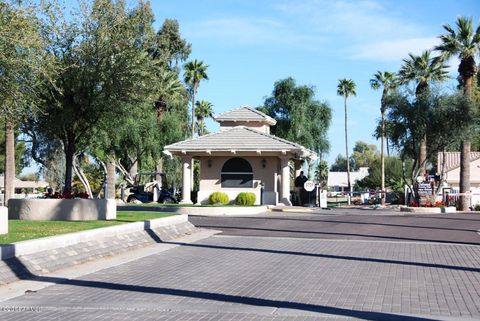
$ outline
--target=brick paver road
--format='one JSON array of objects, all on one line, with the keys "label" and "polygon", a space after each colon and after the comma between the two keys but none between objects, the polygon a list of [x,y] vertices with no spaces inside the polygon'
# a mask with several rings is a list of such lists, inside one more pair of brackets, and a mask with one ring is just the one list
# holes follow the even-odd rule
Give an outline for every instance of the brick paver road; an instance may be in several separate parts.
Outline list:
[{"label": "brick paver road", "polygon": [[184,244],[168,251],[72,280],[50,279],[61,284],[0,303],[0,320],[286,320],[348,320],[352,319],[373,320],[480,320],[480,245],[404,241],[328,240],[309,238],[288,238],[264,236],[219,235],[190,244]]}]

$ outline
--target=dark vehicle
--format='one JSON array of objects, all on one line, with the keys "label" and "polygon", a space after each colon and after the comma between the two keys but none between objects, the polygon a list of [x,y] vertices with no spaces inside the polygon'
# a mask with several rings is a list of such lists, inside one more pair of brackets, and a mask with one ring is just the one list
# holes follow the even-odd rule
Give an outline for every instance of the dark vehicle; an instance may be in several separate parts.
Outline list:
[{"label": "dark vehicle", "polygon": [[173,190],[168,189],[167,180],[164,173],[156,172],[144,172],[136,174],[134,185],[127,186],[127,190],[129,187],[129,194],[127,198],[127,203],[134,203],[138,201],[143,203],[156,202],[164,204],[173,204],[178,203],[178,199]]}]

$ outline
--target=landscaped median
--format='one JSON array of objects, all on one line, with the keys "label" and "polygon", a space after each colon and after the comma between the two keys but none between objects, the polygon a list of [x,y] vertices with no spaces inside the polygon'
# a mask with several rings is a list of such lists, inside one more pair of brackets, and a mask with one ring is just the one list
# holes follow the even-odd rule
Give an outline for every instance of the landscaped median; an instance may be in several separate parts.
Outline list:
[{"label": "landscaped median", "polygon": [[114,220],[77,221],[56,221],[48,220],[44,221],[38,220],[34,221],[13,219],[9,220],[9,230],[8,234],[0,235],[0,244],[4,244],[17,242],[27,240],[75,232],[134,222],[155,219],[175,215],[174,213],[166,213],[146,211],[122,211],[117,213],[117,218]]},{"label": "landscaped median", "polygon": [[[145,218],[158,217],[160,213],[122,212],[117,221],[93,222],[57,222],[23,221],[32,224],[38,224],[37,227],[51,226],[53,231],[60,232],[65,234],[44,237],[0,245],[0,284],[4,284],[61,269],[97,259],[122,253],[131,250],[146,247],[160,242],[168,241],[200,231],[188,221],[188,215],[170,215],[166,218],[164,213],[161,213],[162,218],[144,220]],[[79,226],[90,229],[68,233]],[[69,223],[71,228],[65,228]],[[107,227],[100,228],[102,224]],[[57,228],[61,226],[66,229]]]}]

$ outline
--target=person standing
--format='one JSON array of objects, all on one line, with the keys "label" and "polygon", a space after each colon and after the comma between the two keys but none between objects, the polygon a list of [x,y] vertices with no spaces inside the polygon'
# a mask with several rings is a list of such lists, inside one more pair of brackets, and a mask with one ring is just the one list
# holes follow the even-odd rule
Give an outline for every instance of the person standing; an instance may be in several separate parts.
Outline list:
[{"label": "person standing", "polygon": [[304,188],[304,183],[308,180],[303,171],[301,171],[299,176],[297,177],[296,178],[294,182],[296,194],[297,195],[298,205],[303,206],[302,193],[302,192]]}]

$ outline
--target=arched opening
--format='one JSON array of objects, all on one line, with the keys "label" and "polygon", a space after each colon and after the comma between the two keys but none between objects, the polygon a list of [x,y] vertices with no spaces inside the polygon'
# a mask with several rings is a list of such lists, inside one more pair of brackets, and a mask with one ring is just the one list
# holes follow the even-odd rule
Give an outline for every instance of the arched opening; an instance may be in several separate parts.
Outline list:
[{"label": "arched opening", "polygon": [[226,161],[222,168],[221,175],[221,184],[222,188],[253,188],[253,171],[251,166],[249,162],[242,158],[236,157],[230,159]]}]

